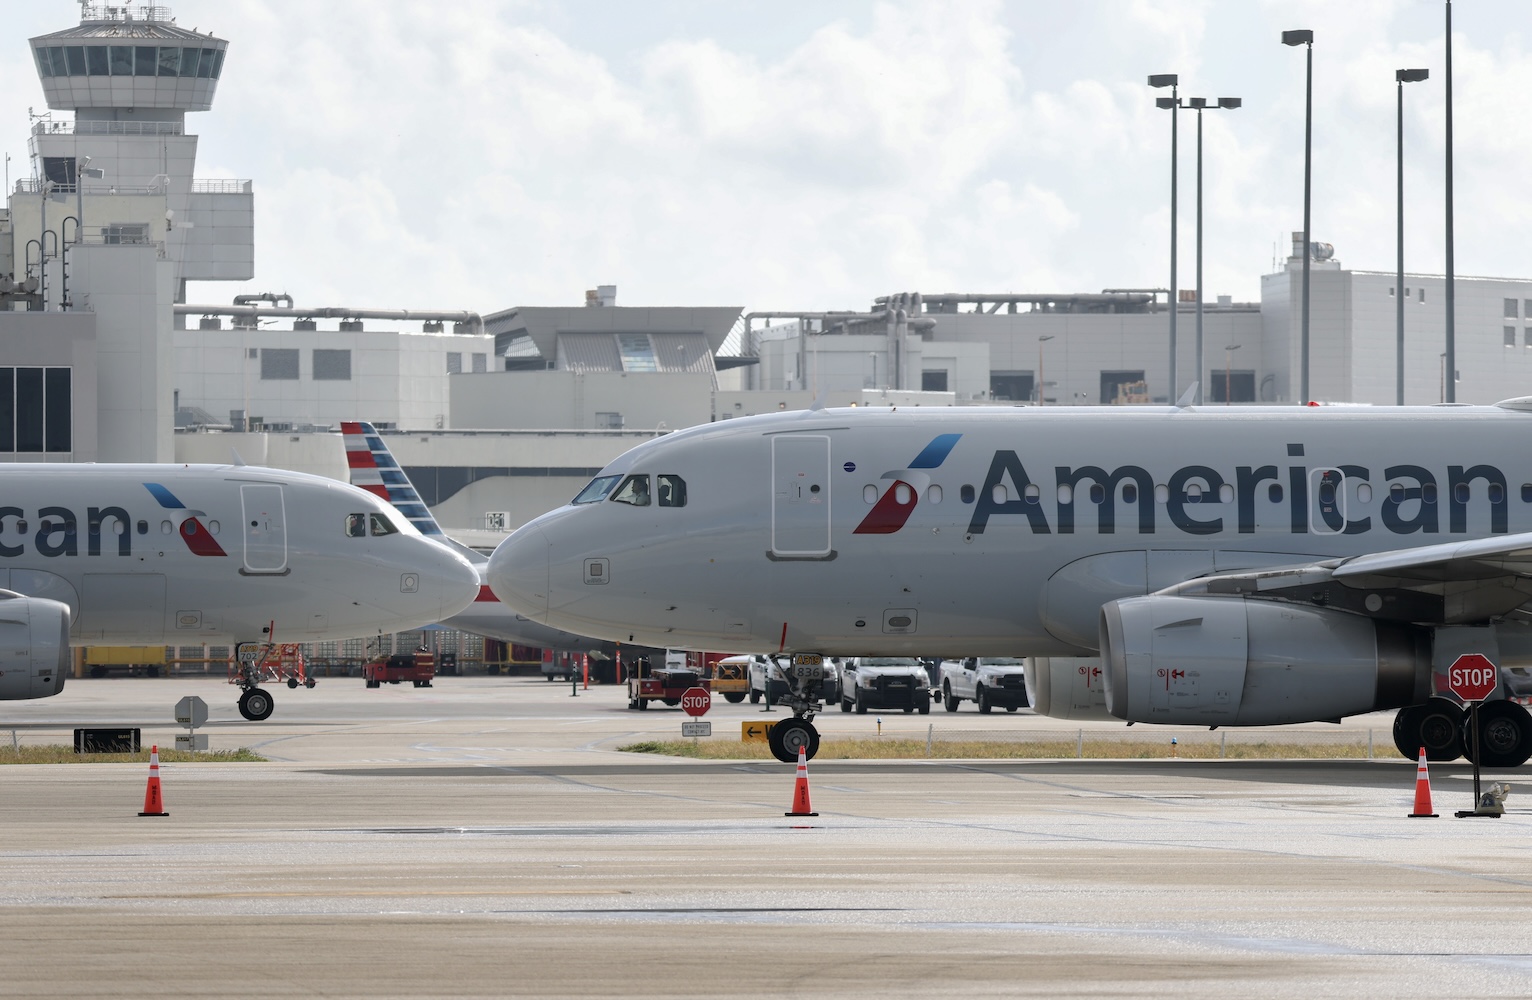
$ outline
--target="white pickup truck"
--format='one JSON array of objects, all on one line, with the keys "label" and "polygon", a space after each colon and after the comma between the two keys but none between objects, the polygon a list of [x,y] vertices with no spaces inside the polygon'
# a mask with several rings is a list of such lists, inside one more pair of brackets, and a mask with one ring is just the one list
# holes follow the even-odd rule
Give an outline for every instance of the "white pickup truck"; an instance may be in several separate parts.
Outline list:
[{"label": "white pickup truck", "polygon": [[997,705],[1011,712],[1028,705],[1024,675],[1024,659],[1004,657],[971,657],[958,660],[944,660],[941,665],[940,694],[946,711],[956,712],[962,700],[974,701],[980,713],[988,713]]}]

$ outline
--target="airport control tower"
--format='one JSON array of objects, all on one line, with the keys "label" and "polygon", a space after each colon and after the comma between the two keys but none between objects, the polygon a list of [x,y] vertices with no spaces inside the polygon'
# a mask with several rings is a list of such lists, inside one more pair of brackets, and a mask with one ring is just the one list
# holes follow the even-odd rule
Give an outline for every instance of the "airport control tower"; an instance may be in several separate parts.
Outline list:
[{"label": "airport control tower", "polygon": [[[253,277],[253,200],[248,180],[193,180],[198,138],[186,132],[187,112],[210,110],[230,44],[225,40],[177,25],[168,6],[100,5],[83,1],[80,25],[29,40],[49,111],[73,113],[73,121],[34,121],[29,143],[33,180],[16,193],[33,197],[13,199],[39,208],[35,224],[23,204],[13,205],[17,242],[23,246],[30,233],[54,231],[40,240],[49,265],[46,309],[59,308],[70,291],[56,280],[51,261],[77,239],[76,224],[83,244],[140,241],[159,244],[172,266],[175,302],[184,302],[186,281],[243,280]],[[37,260],[36,248],[28,260],[18,246],[18,273]],[[51,204],[39,205],[46,189]]]},{"label": "airport control tower", "polygon": [[175,371],[174,304],[185,301],[187,281],[248,280],[254,273],[253,197],[249,180],[195,180],[197,137],[186,132],[187,114],[210,109],[230,48],[224,39],[179,26],[167,7],[82,2],[79,25],[28,40],[49,113],[30,122],[30,176],[15,183],[0,214],[0,409],[14,388],[15,421],[0,420],[0,461],[172,461],[174,454]]}]

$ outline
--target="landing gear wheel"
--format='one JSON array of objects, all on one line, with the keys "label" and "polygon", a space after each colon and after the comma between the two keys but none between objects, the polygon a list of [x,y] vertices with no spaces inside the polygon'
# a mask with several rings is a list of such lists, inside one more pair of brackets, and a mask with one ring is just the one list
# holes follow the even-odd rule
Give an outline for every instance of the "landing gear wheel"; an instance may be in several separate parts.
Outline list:
[{"label": "landing gear wheel", "polygon": [[950,690],[950,686],[944,685],[942,694],[943,706],[946,711],[951,712],[957,712],[959,705],[959,700],[952,695]]},{"label": "landing gear wheel", "polygon": [[989,714],[993,707],[989,700],[985,690],[982,685],[976,688],[975,700],[978,712],[982,714]]},{"label": "landing gear wheel", "polygon": [[1439,762],[1452,761],[1463,755],[1463,729],[1464,713],[1455,705],[1440,699],[1432,699],[1425,704],[1402,709],[1396,716],[1393,728],[1395,746],[1406,759],[1416,759],[1422,746],[1426,749],[1428,760]]},{"label": "landing gear wheel", "polygon": [[817,753],[821,739],[813,725],[806,720],[794,718],[785,719],[771,727],[768,734],[768,742],[776,759],[785,763],[796,763],[799,749],[803,749],[806,759],[812,760]]},{"label": "landing gear wheel", "polygon": [[1479,734],[1478,747],[1474,748],[1470,740],[1471,719],[1466,712],[1462,732],[1466,756],[1471,761],[1477,757],[1482,767],[1515,767],[1525,763],[1532,754],[1532,716],[1521,706],[1513,702],[1501,700],[1482,704],[1479,709]]},{"label": "landing gear wheel", "polygon": [[723,695],[727,702],[734,704],[744,701],[745,697],[745,693],[741,692],[725,692]]},{"label": "landing gear wheel", "polygon": [[245,690],[239,700],[239,710],[246,719],[252,721],[263,721],[271,715],[274,707],[273,701],[270,695],[262,689],[255,688]]}]

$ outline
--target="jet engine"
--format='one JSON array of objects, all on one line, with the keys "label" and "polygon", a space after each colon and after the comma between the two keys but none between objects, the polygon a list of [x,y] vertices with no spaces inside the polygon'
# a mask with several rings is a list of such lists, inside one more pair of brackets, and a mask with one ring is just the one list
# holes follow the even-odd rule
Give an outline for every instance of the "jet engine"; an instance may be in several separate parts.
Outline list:
[{"label": "jet engine", "polygon": [[66,604],[50,599],[24,596],[11,591],[0,590],[0,700],[21,700],[48,697],[60,693],[71,665],[69,638],[70,611]]},{"label": "jet engine", "polygon": [[1109,721],[1113,719],[1106,706],[1102,661],[1095,657],[1029,657],[1025,662],[1024,670],[1029,705],[1036,714],[1057,719],[1081,721]]},{"label": "jet engine", "polygon": [[1430,636],[1426,630],[1318,607],[1236,597],[1150,596],[1113,601],[1102,607],[1100,637],[1106,704],[1111,714],[1126,721],[1176,724],[1249,726],[1335,720],[1345,716],[1421,703],[1430,696]]}]

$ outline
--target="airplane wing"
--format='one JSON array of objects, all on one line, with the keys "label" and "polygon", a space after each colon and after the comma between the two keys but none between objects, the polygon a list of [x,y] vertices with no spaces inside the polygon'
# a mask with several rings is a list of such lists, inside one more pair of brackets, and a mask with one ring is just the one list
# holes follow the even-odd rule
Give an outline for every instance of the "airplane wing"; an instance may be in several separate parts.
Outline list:
[{"label": "airplane wing", "polygon": [[1166,588],[1164,595],[1223,594],[1296,601],[1356,612],[1376,618],[1434,624],[1474,624],[1509,614],[1532,601],[1532,533],[1517,533],[1467,541],[1456,541],[1279,567],[1217,574]]}]

